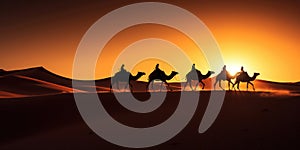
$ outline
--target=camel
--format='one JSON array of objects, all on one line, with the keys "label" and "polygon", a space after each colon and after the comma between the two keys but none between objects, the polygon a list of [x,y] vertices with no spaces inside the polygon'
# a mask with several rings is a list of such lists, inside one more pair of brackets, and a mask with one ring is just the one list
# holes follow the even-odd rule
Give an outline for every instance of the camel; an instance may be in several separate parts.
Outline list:
[{"label": "camel", "polygon": [[[178,74],[178,72],[174,71],[172,71],[170,75],[166,75],[164,71],[158,70],[154,70],[149,76],[147,86],[147,91],[150,89],[148,89],[151,82],[155,80],[161,80],[163,84],[164,82],[169,88],[171,92],[173,90],[170,88],[168,82],[167,84],[167,80],[171,80],[174,76]],[[162,87],[162,83],[160,89],[161,92]],[[152,89],[153,87],[153,82],[152,84]]]},{"label": "camel", "polygon": [[191,83],[192,80],[196,80],[198,81],[196,85],[194,90],[196,90],[200,82],[202,85],[202,89],[204,89],[205,85],[202,80],[209,78],[209,77],[216,72],[212,71],[208,71],[207,74],[203,75],[202,74],[199,70],[196,70],[196,72],[192,70],[192,71],[189,72],[186,76],[187,81],[185,85],[183,90],[185,89],[188,83],[189,83],[191,89],[193,90]]},{"label": "camel", "polygon": [[239,72],[234,75],[235,76],[229,75],[231,74],[227,71],[225,70],[223,71],[222,71],[216,76],[216,80],[214,84],[214,89],[216,88],[216,84],[219,83],[219,87],[223,90],[225,90],[221,85],[221,81],[228,81],[228,87],[230,91],[230,83],[233,85],[234,84],[231,80],[235,78],[239,75]]},{"label": "camel", "polygon": [[111,93],[112,89],[112,84],[113,86],[116,82],[117,83],[117,87],[120,91],[119,86],[119,82],[127,82],[126,87],[125,85],[125,90],[129,84],[130,87],[130,90],[132,90],[132,84],[129,82],[134,81],[136,81],[137,80],[144,75],[146,74],[143,72],[138,72],[137,75],[133,76],[130,72],[125,71],[121,71],[119,72],[118,72],[112,77],[111,81],[110,90]]},{"label": "camel", "polygon": [[247,72],[243,72],[239,74],[236,78],[236,80],[234,84],[233,83],[233,88],[237,83],[237,87],[240,91],[239,86],[240,82],[247,82],[247,92],[248,90],[248,85],[251,84],[253,88],[254,92],[255,90],[253,83],[250,82],[253,81],[254,81],[259,74],[260,76],[260,73],[253,73],[255,74],[251,77],[249,76]]}]

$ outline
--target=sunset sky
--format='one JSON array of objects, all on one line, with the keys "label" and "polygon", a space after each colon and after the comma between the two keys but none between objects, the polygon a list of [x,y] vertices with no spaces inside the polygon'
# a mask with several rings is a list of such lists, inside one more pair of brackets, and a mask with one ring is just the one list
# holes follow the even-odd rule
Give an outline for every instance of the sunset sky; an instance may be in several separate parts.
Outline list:
[{"label": "sunset sky", "polygon": [[[242,65],[251,76],[255,72],[260,72],[259,79],[283,82],[293,82],[300,81],[300,50],[299,46],[300,40],[300,5],[298,1],[276,0],[227,1],[223,0],[191,0],[187,1],[177,0],[165,0],[159,2],[164,2],[179,6],[193,13],[201,19],[211,31],[219,45],[225,63],[231,73],[238,71]],[[43,66],[54,73],[71,78],[72,74],[73,59],[78,45],[84,34],[94,22],[107,13],[122,6],[142,1],[133,0],[95,1],[62,0],[55,2],[49,0],[37,1],[5,0],[0,2],[0,16],[1,20],[0,37],[0,67],[6,70],[21,69],[32,67]],[[203,55],[196,53],[197,47],[190,39],[175,29],[163,25],[145,24],[128,28],[117,34],[105,47],[99,58],[96,70],[96,78],[104,78],[109,76],[117,70],[121,63],[114,64],[116,59],[125,48],[138,41],[145,39],[163,39],[175,44],[184,51],[191,60],[196,63],[196,67],[205,73],[210,69]],[[148,59],[140,62],[124,62],[127,69],[132,68],[133,75],[139,70],[149,74],[158,61],[168,75],[172,69],[172,64],[154,59]],[[156,40],[133,45],[131,49],[140,49],[141,53],[154,49],[163,52],[174,49],[170,44],[157,42],[153,44]],[[183,66],[177,70],[184,75],[190,70],[191,66]],[[214,70],[217,74],[221,70]],[[137,52],[131,55],[139,55]],[[178,76],[176,80],[182,80]]]}]

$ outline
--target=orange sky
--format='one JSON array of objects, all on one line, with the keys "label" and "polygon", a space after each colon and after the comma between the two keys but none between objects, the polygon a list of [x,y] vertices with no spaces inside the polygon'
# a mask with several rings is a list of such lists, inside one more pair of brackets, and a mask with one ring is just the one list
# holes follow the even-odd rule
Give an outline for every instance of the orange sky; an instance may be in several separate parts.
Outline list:
[{"label": "orange sky", "polygon": [[[162,2],[168,2],[186,9],[198,16],[210,29],[218,43],[222,53],[225,63],[230,71],[238,71],[242,64],[251,75],[254,72],[261,72],[260,79],[285,82],[286,81],[300,81],[300,70],[298,66],[300,63],[300,50],[298,46],[300,37],[299,26],[299,3],[291,1],[266,1],[262,2],[257,0],[243,2],[235,1],[208,1],[204,0],[186,1],[168,1],[166,0]],[[74,55],[77,47],[83,35],[90,26],[103,15],[112,10],[133,3],[142,1],[115,1],[111,2],[93,1],[88,3],[83,1],[67,1],[55,2],[49,1],[30,3],[14,2],[16,1],[1,2],[0,17],[1,15],[0,42],[1,51],[0,60],[0,67],[7,70],[27,68],[37,66],[43,66],[53,72],[68,77],[72,77],[72,67]],[[159,25],[147,24],[125,29],[114,37],[105,48],[99,60],[96,70],[97,72],[96,77],[99,78],[107,77],[117,69],[113,67],[114,60],[124,48],[139,40],[147,38],[159,38],[167,40],[176,44],[186,52],[191,59],[202,72],[206,73],[208,69],[204,56],[200,54],[196,54],[197,48],[188,38],[178,31],[174,29]],[[156,60],[142,61],[135,66],[125,66],[132,69],[134,74],[139,70],[145,71],[148,75],[155,66]],[[162,64],[160,67],[170,73],[172,64]],[[179,71],[183,75],[189,70],[191,66],[184,66]],[[168,48],[168,45],[154,46],[150,44],[146,48]],[[218,73],[221,70],[213,70]],[[181,80],[178,76],[176,80]]]}]

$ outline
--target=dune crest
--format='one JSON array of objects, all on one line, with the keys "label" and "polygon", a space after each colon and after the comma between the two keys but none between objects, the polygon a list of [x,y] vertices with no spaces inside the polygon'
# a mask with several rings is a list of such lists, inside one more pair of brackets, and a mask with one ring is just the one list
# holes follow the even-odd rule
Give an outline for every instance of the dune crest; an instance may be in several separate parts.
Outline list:
[{"label": "dune crest", "polygon": [[[59,94],[64,93],[85,92],[92,92],[96,90],[98,93],[109,92],[109,88],[111,80],[111,78],[100,79],[96,80],[76,80],[76,82],[80,83],[78,89],[74,89],[72,86],[72,79],[66,78],[49,71],[43,67],[35,67],[31,68],[18,70],[7,71],[0,68],[0,98],[6,98],[38,96],[47,95]],[[300,82],[290,83],[282,83],[263,80],[256,80],[254,82],[257,90],[260,91],[272,92],[285,91],[282,93],[300,93]],[[133,81],[133,92],[146,92],[147,82],[139,81]],[[213,90],[213,84],[215,81],[216,77],[212,77],[203,81],[206,85],[205,90]],[[171,87],[176,91],[181,91],[185,82],[177,82],[175,83],[170,83],[170,87]],[[241,83],[241,89],[245,90],[246,85]],[[117,92],[124,92],[124,90],[114,91]],[[217,91],[222,89],[216,88]],[[186,90],[190,90],[187,86]],[[226,83],[224,81],[224,88]],[[228,87],[225,88],[228,89]]]}]

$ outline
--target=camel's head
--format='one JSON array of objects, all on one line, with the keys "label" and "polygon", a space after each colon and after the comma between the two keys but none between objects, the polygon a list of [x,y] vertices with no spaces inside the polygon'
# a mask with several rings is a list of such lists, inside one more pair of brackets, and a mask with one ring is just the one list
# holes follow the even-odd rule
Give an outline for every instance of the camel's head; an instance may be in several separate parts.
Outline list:
[{"label": "camel's head", "polygon": [[174,71],[171,72],[172,75],[175,75],[180,74],[178,72]]},{"label": "camel's head", "polygon": [[254,73],[254,76],[256,76],[260,75],[260,73]]},{"label": "camel's head", "polygon": [[209,71],[209,74],[215,74],[215,72],[213,71]]},{"label": "camel's head", "polygon": [[147,74],[144,72],[138,72],[138,75],[142,76]]}]

